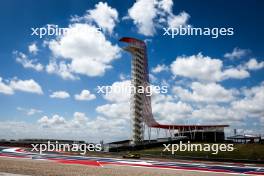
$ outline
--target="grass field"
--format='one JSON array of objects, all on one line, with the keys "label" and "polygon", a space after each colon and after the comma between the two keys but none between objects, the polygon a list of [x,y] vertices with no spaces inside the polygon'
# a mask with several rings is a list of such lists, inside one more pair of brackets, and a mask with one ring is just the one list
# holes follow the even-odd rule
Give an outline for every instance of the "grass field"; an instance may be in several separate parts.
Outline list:
[{"label": "grass field", "polygon": [[[211,152],[197,151],[187,152],[189,151],[177,151],[175,152],[175,156],[197,157],[215,158],[222,159],[239,159],[256,160],[260,160],[264,161],[264,144],[234,144],[234,146],[235,150],[231,152],[220,152],[217,154],[212,154]],[[139,153],[143,155],[163,156],[172,156],[171,152],[167,151],[163,152],[164,147],[158,147],[156,148],[148,149],[137,151]]]}]

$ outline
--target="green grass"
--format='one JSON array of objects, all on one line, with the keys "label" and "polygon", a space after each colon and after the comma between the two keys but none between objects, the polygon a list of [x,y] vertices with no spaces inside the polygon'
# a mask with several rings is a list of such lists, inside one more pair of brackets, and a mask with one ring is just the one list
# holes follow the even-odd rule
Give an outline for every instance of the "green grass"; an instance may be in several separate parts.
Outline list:
[{"label": "green grass", "polygon": [[[212,154],[212,152],[196,151],[189,152],[187,151],[177,151],[176,150],[175,155],[179,156],[196,157],[206,157],[210,158],[229,159],[241,159],[260,160],[264,160],[264,144],[234,144],[235,151],[223,152],[218,152],[218,154]],[[162,155],[168,156],[172,156],[172,153],[167,151],[163,152],[164,147],[158,147],[156,148],[148,149],[137,151],[139,153],[145,155],[161,156]]]}]

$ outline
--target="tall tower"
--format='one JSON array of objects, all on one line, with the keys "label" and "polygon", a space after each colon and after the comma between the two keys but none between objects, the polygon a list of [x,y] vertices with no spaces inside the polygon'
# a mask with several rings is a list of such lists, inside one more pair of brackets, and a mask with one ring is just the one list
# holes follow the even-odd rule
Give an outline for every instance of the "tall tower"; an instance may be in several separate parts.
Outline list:
[{"label": "tall tower", "polygon": [[[146,93],[146,89],[150,88],[149,85],[148,64],[146,46],[144,42],[140,40],[133,38],[129,38],[125,37],[119,40],[130,44],[123,49],[132,54],[131,67],[131,83],[134,89],[131,93],[130,110],[130,114],[132,121],[132,144],[136,145],[141,143],[144,139],[144,128],[145,122],[148,126],[152,126],[156,125],[156,121],[152,118],[151,101],[151,97]],[[141,89],[141,91],[144,86],[144,92],[137,90]]]}]

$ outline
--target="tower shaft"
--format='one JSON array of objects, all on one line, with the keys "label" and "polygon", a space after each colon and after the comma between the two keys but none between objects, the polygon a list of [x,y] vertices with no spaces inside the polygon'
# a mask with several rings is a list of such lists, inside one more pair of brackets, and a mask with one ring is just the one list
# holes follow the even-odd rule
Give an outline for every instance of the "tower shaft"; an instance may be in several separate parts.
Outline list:
[{"label": "tower shaft", "polygon": [[140,40],[133,38],[123,38],[119,40],[130,44],[123,49],[127,51],[132,54],[131,67],[131,85],[133,88],[131,93],[130,106],[130,114],[132,122],[132,143],[136,145],[141,143],[144,139],[144,125],[153,126],[157,125],[157,123],[154,119],[152,114],[151,103],[151,99],[150,95],[147,95],[147,89],[150,88],[149,85],[148,64],[146,46],[144,42]]}]

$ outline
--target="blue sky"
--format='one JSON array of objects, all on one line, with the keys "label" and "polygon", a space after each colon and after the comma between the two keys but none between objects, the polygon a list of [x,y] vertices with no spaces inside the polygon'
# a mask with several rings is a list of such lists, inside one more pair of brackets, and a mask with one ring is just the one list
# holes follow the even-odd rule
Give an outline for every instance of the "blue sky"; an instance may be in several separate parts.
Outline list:
[{"label": "blue sky", "polygon": [[[263,30],[264,26],[263,21],[264,14],[262,10],[264,5],[263,1],[229,1],[225,0],[209,1],[180,1],[162,0],[114,1],[76,1],[70,0],[61,2],[47,1],[1,1],[0,10],[0,19],[2,23],[0,30],[0,108],[0,138],[26,138],[35,137],[58,138],[72,138],[97,141],[101,139],[108,140],[124,139],[130,136],[128,95],[111,94],[106,96],[96,93],[97,86],[114,85],[126,86],[129,82],[130,74],[130,56],[120,48],[124,45],[117,41],[124,36],[136,37],[147,42],[151,83],[155,85],[168,85],[168,94],[153,95],[153,112],[156,119],[163,123],[175,123],[182,124],[193,123],[200,124],[209,123],[230,124],[229,133],[233,127],[239,129],[241,133],[264,134],[263,128],[264,124],[264,86],[263,77],[264,71]],[[177,36],[173,38],[163,35],[163,28],[188,26],[204,28],[234,28],[234,36],[220,36],[214,39],[209,36]],[[64,28],[69,28],[70,32],[62,36],[46,36],[42,38],[32,34],[31,28],[41,28],[52,24]],[[101,27],[100,32],[94,33],[96,27]]]}]

